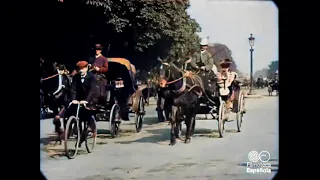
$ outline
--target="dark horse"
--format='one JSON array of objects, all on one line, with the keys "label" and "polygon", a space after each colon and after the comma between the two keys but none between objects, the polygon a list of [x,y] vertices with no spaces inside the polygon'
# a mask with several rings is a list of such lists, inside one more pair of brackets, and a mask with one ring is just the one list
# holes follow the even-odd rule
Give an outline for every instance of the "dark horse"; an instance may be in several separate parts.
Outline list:
[{"label": "dark horse", "polygon": [[208,97],[205,93],[202,79],[199,75],[195,74],[191,74],[187,75],[183,72],[172,62],[163,62],[162,60],[163,67],[160,72],[159,85],[164,90],[163,95],[165,100],[172,105],[172,110],[169,118],[171,125],[171,133],[170,145],[175,145],[176,140],[179,136],[179,131],[181,128],[181,122],[185,121],[186,126],[185,143],[191,143],[191,136],[193,135],[195,126],[195,117],[198,110],[203,99],[207,99]]},{"label": "dark horse", "polygon": [[40,93],[40,99],[43,99],[42,104],[42,109],[46,105],[52,110],[55,117],[53,123],[55,126],[55,130],[58,134],[58,139],[56,140],[61,142],[60,137],[62,133],[61,126],[60,117],[63,117],[64,112],[67,107],[69,102],[70,93],[70,80],[68,76],[62,73],[67,71],[64,65],[57,65],[56,63],[52,63],[41,60],[40,63],[40,92],[42,92],[42,96]]}]

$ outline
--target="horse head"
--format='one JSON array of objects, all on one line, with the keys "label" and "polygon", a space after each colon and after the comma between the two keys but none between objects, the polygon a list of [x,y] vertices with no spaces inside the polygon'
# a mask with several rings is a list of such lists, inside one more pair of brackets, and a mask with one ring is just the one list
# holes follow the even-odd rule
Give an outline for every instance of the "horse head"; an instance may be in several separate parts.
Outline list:
[{"label": "horse head", "polygon": [[44,93],[44,94],[51,95],[55,95],[60,94],[61,91],[63,86],[63,77],[61,72],[59,69],[59,65],[55,62],[43,61],[41,66],[40,68],[41,88]]},{"label": "horse head", "polygon": [[161,63],[160,71],[159,73],[158,84],[160,88],[168,88],[174,90],[180,89],[182,87],[183,83],[183,75],[182,70],[179,69],[176,65],[176,61],[173,61],[163,60],[159,58],[158,59]]}]

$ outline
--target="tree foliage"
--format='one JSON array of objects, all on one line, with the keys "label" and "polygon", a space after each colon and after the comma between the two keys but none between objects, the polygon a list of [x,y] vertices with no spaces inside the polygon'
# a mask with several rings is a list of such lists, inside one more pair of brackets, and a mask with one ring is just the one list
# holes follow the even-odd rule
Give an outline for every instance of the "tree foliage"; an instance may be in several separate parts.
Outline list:
[{"label": "tree foliage", "polygon": [[103,8],[107,24],[112,27],[115,32],[123,34],[129,34],[124,41],[130,44],[134,51],[139,52],[144,52],[155,46],[161,44],[162,51],[170,55],[185,53],[194,48],[199,42],[199,38],[197,34],[200,30],[199,24],[187,14],[186,10],[190,5],[188,0],[165,1],[157,0],[119,0],[115,1],[107,0],[86,0],[87,4],[101,8]]},{"label": "tree foliage", "polygon": [[277,60],[273,61],[268,65],[268,73],[271,75],[275,74],[275,73],[278,69],[279,65],[279,61]]},{"label": "tree foliage", "polygon": [[212,45],[214,46],[210,46],[209,45],[208,50],[212,55],[214,60],[214,63],[217,67],[219,71],[220,69],[220,65],[219,65],[222,60],[226,59],[230,59],[233,63],[231,65],[231,69],[234,71],[238,72],[237,66],[235,61],[234,60],[232,56],[232,52],[226,45],[218,43],[216,43]]}]

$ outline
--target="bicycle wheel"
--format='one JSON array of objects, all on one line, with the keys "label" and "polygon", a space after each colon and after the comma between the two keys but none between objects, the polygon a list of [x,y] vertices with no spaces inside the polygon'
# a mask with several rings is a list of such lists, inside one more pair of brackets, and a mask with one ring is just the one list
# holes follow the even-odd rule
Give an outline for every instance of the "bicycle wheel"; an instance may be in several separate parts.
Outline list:
[{"label": "bicycle wheel", "polygon": [[89,153],[93,152],[93,150],[96,144],[97,134],[97,128],[96,129],[94,134],[92,128],[95,127],[98,127],[96,125],[96,121],[94,117],[92,124],[93,122],[93,127],[91,127],[91,130],[88,130],[88,121],[86,124],[85,131],[86,135],[85,144],[87,152]]},{"label": "bicycle wheel", "polygon": [[80,133],[79,122],[75,116],[71,116],[68,120],[66,125],[65,134],[65,142],[64,140],[65,148],[65,153],[68,158],[71,159],[75,158],[75,157],[77,154],[79,146],[80,137]]}]

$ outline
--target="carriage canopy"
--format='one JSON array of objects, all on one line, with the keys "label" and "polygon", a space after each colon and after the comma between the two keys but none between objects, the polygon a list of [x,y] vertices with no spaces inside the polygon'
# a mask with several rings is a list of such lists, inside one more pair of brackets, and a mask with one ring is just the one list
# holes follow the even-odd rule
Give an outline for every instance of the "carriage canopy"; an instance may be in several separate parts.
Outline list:
[{"label": "carriage canopy", "polygon": [[130,61],[124,58],[109,58],[111,57],[107,58],[109,62],[116,62],[126,66],[126,67],[128,70],[132,71],[131,66],[131,65]]},{"label": "carriage canopy", "polygon": [[[129,62],[129,67],[131,67],[129,61],[123,58],[116,58],[118,59],[114,61],[112,58],[109,58],[108,67],[109,65],[108,70],[106,74],[106,78],[109,80],[115,80],[118,78],[122,78],[122,79],[124,83],[124,88],[127,93],[131,94],[135,91],[132,84],[133,84],[132,78],[130,74],[131,69],[128,69],[127,62]],[[119,60],[122,59],[124,60]],[[111,59],[113,60],[110,60]]]}]

